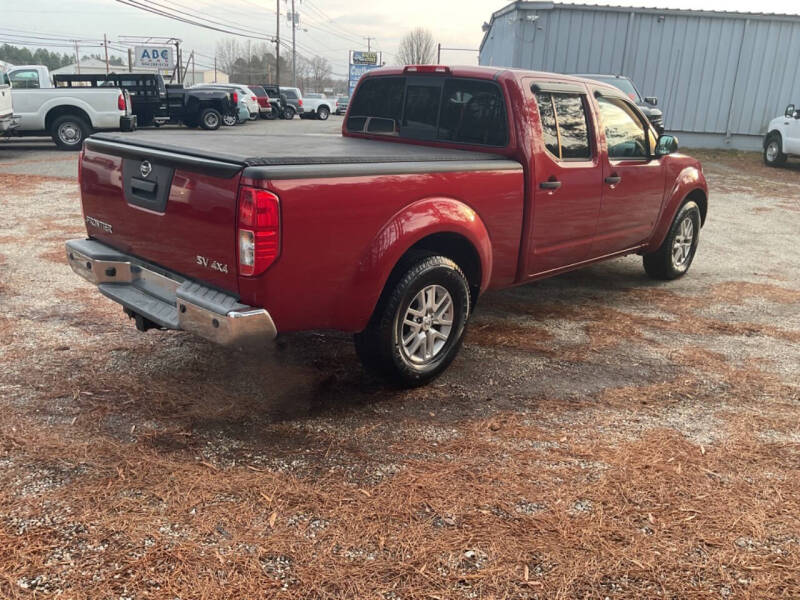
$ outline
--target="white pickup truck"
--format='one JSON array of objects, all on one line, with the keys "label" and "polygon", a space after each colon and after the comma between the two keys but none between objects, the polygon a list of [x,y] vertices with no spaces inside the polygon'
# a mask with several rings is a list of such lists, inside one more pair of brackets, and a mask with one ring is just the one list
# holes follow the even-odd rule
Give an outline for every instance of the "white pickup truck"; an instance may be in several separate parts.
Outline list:
[{"label": "white pickup truck", "polygon": [[320,120],[327,120],[335,106],[335,98],[327,98],[325,94],[317,93],[308,93],[303,96],[304,108],[304,112],[300,114],[300,118],[314,118]]},{"label": "white pickup truck", "polygon": [[769,166],[779,166],[785,163],[789,156],[800,156],[800,112],[794,104],[790,104],[785,111],[784,116],[773,119],[769,124],[764,141],[764,163]]},{"label": "white pickup truck", "polygon": [[50,135],[59,148],[67,150],[80,150],[84,139],[97,130],[112,130],[133,131],[136,126],[136,117],[131,112],[131,103],[127,92],[116,88],[58,88],[54,87],[47,68],[38,64],[11,67],[7,74],[11,84],[14,108],[19,118],[19,126],[14,130],[14,135]]},{"label": "white pickup truck", "polygon": [[4,72],[0,71],[0,137],[16,127],[18,123],[18,117],[14,114],[13,107],[10,83],[8,77]]}]

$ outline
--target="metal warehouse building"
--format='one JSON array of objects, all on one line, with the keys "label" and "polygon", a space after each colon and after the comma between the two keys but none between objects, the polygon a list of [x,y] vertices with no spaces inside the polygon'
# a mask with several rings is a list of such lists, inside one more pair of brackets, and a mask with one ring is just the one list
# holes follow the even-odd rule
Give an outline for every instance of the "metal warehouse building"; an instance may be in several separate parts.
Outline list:
[{"label": "metal warehouse building", "polygon": [[741,149],[759,149],[769,120],[782,114],[789,103],[800,104],[800,15],[778,15],[564,4],[517,1],[493,14],[480,47],[480,64],[566,73],[600,73],[625,75],[634,80],[642,95],[658,97],[668,131],[677,132],[684,145],[698,147],[731,147]]}]

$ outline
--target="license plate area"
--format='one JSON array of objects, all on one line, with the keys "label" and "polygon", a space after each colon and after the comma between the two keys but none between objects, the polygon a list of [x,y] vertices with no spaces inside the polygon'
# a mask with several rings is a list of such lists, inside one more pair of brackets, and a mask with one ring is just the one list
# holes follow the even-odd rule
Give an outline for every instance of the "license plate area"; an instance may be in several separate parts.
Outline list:
[{"label": "license plate area", "polygon": [[125,158],[122,165],[123,185],[125,199],[128,204],[148,210],[160,213],[165,212],[174,173],[174,168],[154,163],[148,160],[141,160]]}]

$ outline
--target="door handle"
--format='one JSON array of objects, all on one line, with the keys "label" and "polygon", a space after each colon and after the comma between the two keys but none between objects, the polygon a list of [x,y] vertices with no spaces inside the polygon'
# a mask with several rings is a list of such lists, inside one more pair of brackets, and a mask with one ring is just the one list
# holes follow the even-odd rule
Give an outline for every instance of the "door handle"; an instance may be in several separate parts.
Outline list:
[{"label": "door handle", "polygon": [[562,184],[560,181],[554,180],[549,180],[540,183],[540,188],[544,190],[556,190],[560,188]]},{"label": "door handle", "polygon": [[616,175],[612,175],[605,178],[605,183],[611,185],[615,185],[621,182],[622,180],[621,176]]}]

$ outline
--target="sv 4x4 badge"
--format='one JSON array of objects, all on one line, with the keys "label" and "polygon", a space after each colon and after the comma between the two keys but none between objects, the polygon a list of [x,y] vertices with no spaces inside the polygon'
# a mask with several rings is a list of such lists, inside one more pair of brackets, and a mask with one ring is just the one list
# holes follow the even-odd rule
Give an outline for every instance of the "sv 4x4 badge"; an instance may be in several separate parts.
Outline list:
[{"label": "sv 4x4 badge", "polygon": [[228,273],[228,265],[220,263],[218,261],[209,259],[209,258],[198,255],[196,257],[196,263],[201,266],[223,273]]}]

